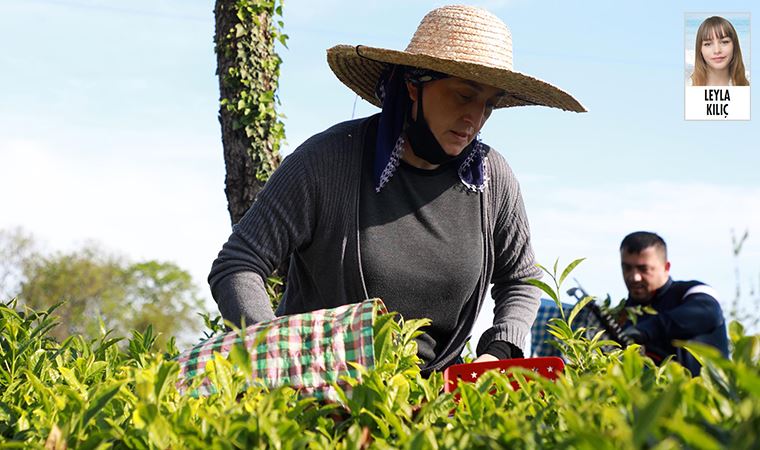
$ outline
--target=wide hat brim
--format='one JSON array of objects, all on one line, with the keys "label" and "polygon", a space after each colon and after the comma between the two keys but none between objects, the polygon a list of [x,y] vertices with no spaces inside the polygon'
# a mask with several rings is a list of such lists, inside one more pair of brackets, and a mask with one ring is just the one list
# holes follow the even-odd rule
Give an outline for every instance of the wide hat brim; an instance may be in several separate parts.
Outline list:
[{"label": "wide hat brim", "polygon": [[499,67],[441,58],[429,55],[367,46],[337,45],[327,50],[328,64],[339,80],[365,100],[378,107],[383,106],[375,94],[379,78],[384,70],[389,64],[416,67],[435,71],[502,89],[507,93],[494,107],[498,108],[533,105],[539,105],[577,112],[586,112],[585,108],[568,93],[546,82],[524,74]]}]

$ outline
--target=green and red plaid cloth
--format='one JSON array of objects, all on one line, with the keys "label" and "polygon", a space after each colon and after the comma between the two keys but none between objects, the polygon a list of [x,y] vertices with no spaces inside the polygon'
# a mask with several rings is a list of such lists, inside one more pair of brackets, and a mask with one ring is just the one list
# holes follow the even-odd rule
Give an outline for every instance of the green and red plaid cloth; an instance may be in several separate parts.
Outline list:
[{"label": "green and red plaid cloth", "polygon": [[[376,315],[388,313],[381,299],[371,299],[359,303],[278,318],[273,320],[256,324],[246,328],[244,344],[250,355],[252,370],[251,382],[257,382],[271,388],[287,385],[299,390],[303,394],[327,400],[338,400],[333,382],[345,389],[349,387],[340,379],[343,375],[359,379],[359,373],[349,362],[369,368],[374,367],[374,345],[373,326]],[[215,352],[226,358],[233,346],[242,342],[241,333],[233,331],[208,339],[178,356],[180,371],[177,387],[184,393],[196,377],[205,375],[206,363],[213,360]],[[194,396],[211,395],[217,390],[206,376],[199,387],[189,393]]]}]

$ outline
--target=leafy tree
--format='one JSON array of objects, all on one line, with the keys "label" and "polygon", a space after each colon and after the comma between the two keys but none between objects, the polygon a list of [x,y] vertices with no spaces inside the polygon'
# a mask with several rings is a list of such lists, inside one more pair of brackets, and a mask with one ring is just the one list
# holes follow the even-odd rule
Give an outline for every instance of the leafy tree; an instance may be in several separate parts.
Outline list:
[{"label": "leafy tree", "polygon": [[27,233],[20,228],[15,228],[8,230],[0,230],[0,301],[9,299],[15,296],[18,292],[20,281],[22,276],[21,271],[22,261],[29,259],[32,255],[36,253],[36,245],[31,235]]},{"label": "leafy tree", "polygon": [[200,328],[200,321],[197,314],[202,308],[202,301],[199,297],[190,274],[171,262],[148,261],[133,264],[126,268],[125,272],[128,277],[126,303],[133,312],[129,322],[131,328],[144,331],[150,323],[166,336],[176,335],[185,332],[191,338],[197,338]]},{"label": "leafy tree", "polygon": [[159,334],[158,343],[162,346],[170,336],[179,336],[181,344],[190,344],[199,336],[202,325],[197,313],[203,311],[203,302],[189,273],[170,262],[149,261],[133,262],[112,254],[95,244],[88,244],[74,251],[44,254],[36,250],[33,238],[18,230],[11,232],[0,232],[0,255],[11,255],[15,257],[5,262],[0,275],[0,291],[7,293],[6,298],[18,297],[22,305],[41,311],[62,302],[56,311],[60,324],[51,330],[50,335],[60,341],[71,335],[81,334],[87,338],[97,338],[103,329],[113,330],[116,335],[127,336],[133,329],[144,331],[149,324]]},{"label": "leafy tree", "polygon": [[62,324],[51,331],[51,335],[61,340],[72,334],[81,334],[92,337],[97,336],[99,325],[98,319],[102,319],[106,328],[113,328],[122,331],[129,313],[123,304],[129,279],[122,267],[123,263],[115,257],[105,256],[102,251],[93,246],[89,246],[70,253],[59,253],[47,256],[37,254],[23,261],[22,266],[23,279],[18,296],[24,304],[34,309],[46,309],[60,302],[65,302],[56,310]]}]

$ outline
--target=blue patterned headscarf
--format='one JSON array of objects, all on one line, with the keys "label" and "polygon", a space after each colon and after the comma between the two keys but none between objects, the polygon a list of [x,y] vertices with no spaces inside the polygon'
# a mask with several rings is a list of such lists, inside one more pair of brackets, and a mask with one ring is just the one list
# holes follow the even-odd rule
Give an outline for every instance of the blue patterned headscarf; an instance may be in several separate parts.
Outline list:
[{"label": "blue patterned headscarf", "polygon": [[[406,87],[406,82],[423,83],[449,77],[448,75],[430,70],[394,65],[390,65],[381,76],[375,94],[383,104],[378,127],[374,165],[375,191],[379,192],[391,178],[399,165],[404,149],[405,141],[403,133],[406,117],[412,106]],[[471,191],[482,192],[488,179],[486,171],[486,149],[477,136],[475,142],[464,150],[469,152],[451,163],[458,165],[457,170],[461,182]]]}]

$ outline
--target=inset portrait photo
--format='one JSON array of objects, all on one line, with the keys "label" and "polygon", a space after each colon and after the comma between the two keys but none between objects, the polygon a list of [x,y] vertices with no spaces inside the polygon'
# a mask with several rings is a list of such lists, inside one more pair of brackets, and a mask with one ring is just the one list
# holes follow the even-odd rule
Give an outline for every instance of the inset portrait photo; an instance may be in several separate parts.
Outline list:
[{"label": "inset portrait photo", "polygon": [[685,93],[685,120],[750,120],[750,13],[686,13],[685,18],[685,62],[684,71]]}]

